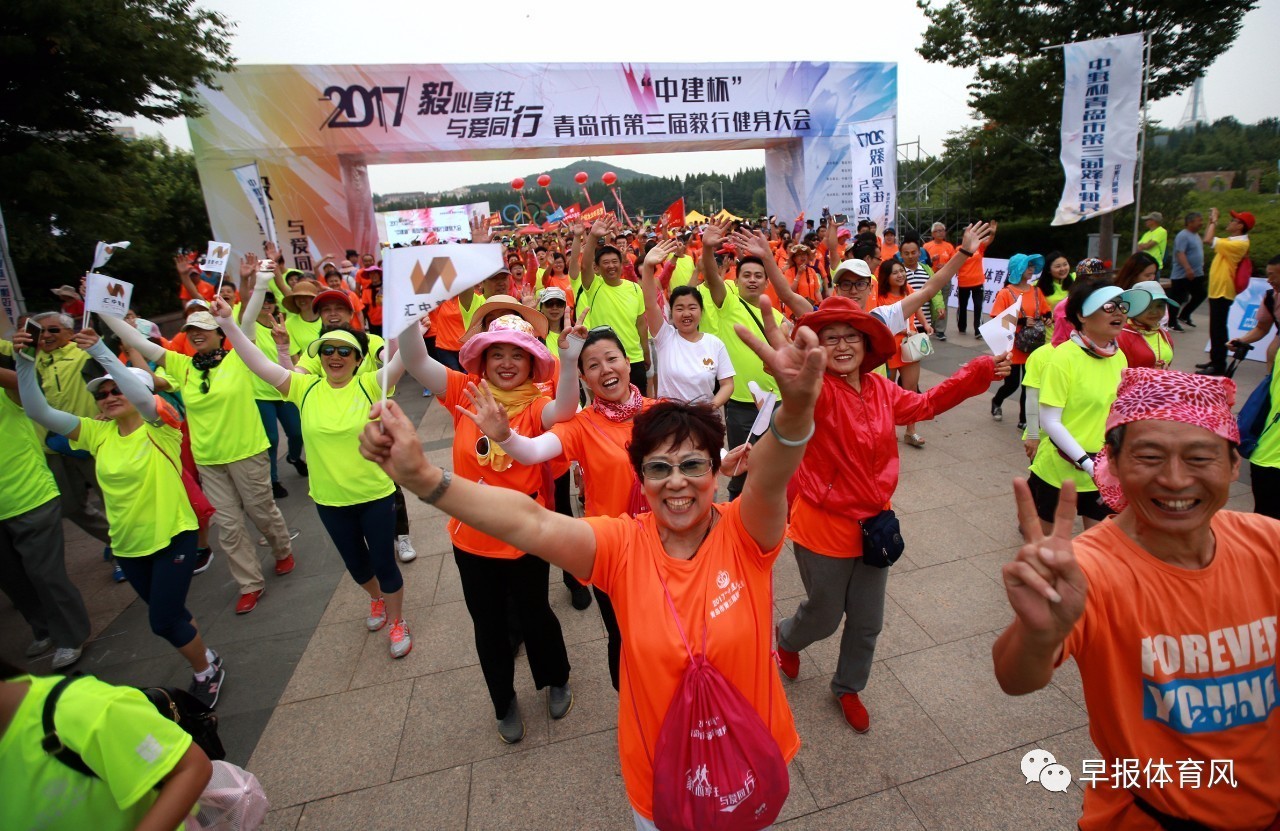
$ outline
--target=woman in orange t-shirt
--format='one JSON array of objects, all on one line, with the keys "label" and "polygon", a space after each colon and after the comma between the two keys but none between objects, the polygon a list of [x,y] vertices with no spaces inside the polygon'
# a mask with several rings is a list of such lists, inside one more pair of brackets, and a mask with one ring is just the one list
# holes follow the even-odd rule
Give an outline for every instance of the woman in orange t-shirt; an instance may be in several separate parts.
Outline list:
[{"label": "woman in orange t-shirt", "polygon": [[[1044,267],[1044,256],[1016,254],[1010,258],[1006,284],[994,298],[991,315],[993,319],[1015,305],[1019,305],[1017,325],[1018,330],[1037,320],[1044,323],[1047,329],[1052,319],[1052,309],[1040,288],[1031,283]],[[1002,403],[1021,387],[1028,355],[1015,347],[1010,350],[1011,373],[997,390],[992,400],[991,409],[994,418],[999,412],[1002,418]],[[1022,387],[1019,402],[1018,430],[1026,427],[1026,390]]]},{"label": "woman in orange t-shirt", "polygon": [[[905,362],[901,356],[901,346],[906,337],[920,331],[930,335],[934,333],[922,310],[918,310],[907,322],[907,329],[894,335],[895,351],[886,364],[888,377],[894,381],[899,381],[903,389],[919,393],[920,362]],[[878,285],[883,287],[876,297],[876,305],[892,305],[914,292],[908,282],[905,266],[899,261],[885,259],[878,270]],[[918,448],[925,446],[925,440],[918,434],[915,423],[906,424],[904,442]]]},{"label": "woman in orange t-shirt", "polygon": [[[536,384],[553,380],[555,361],[536,335],[546,335],[545,316],[526,308],[521,315],[505,314],[465,340],[458,359],[466,372],[451,370],[428,355],[424,341],[417,336],[398,339],[405,366],[443,404],[454,420],[453,469],[459,477],[487,487],[476,494],[478,504],[493,505],[493,493],[513,491],[524,501],[551,505],[554,498],[549,467],[521,465],[481,433],[466,409],[482,395],[500,402],[506,415],[523,430],[536,436],[575,412],[577,404],[577,373],[574,361],[562,361],[558,388],[562,393],[554,401],[542,393]],[[475,525],[455,521],[448,526],[467,608],[473,623],[476,648],[502,739],[509,744],[523,739],[524,725],[514,689],[514,658],[509,637],[508,608],[514,609],[524,636],[531,671],[538,689],[549,687],[548,708],[553,719],[565,717],[572,705],[568,658],[560,625],[547,600],[548,563],[487,533]],[[573,350],[573,336],[563,348]],[[540,328],[529,322],[541,318]]]},{"label": "woman in orange t-shirt", "polygon": [[[765,314],[768,347],[740,328],[739,333],[760,355],[781,389],[781,402],[764,437],[750,450],[750,470],[741,498],[724,505],[715,502],[724,424],[707,405],[664,401],[635,416],[628,452],[631,478],[639,482],[652,512],[635,517],[571,519],[501,490],[488,493],[427,463],[413,425],[392,401],[381,411],[385,433],[374,426],[362,438],[362,452],[423,499],[461,520],[549,560],[611,593],[624,635],[618,719],[618,741],[622,772],[637,828],[653,828],[654,800],[654,748],[690,661],[680,630],[723,676],[757,714],[772,737],[782,762],[793,758],[801,745],[771,652],[771,571],[783,541],[787,515],[786,487],[814,430],[814,405],[820,389],[823,354],[811,330],[800,329],[793,345]],[[616,387],[626,388],[629,367],[617,344],[598,340],[596,350],[613,348],[620,355],[600,369]],[[782,805],[776,803],[760,813],[760,823],[771,822]],[[633,392],[611,406],[641,407]],[[713,782],[724,793],[734,793],[743,783]]]}]

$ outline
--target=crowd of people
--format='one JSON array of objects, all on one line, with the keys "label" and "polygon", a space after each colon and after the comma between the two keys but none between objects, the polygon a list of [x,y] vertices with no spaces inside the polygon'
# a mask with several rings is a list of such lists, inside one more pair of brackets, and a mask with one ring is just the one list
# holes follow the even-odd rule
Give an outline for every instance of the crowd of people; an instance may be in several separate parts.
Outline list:
[{"label": "crowd of people", "polygon": [[[2,344],[0,416],[11,439],[0,453],[0,585],[33,630],[28,659],[52,651],[55,672],[75,665],[89,636],[88,614],[64,567],[62,517],[92,534],[148,609],[150,624],[192,667],[191,694],[215,708],[228,669],[187,607],[190,584],[213,560],[210,529],[237,585],[236,613],[251,614],[268,587],[245,515],[273,553],[275,579],[291,573],[298,553],[280,511],[279,436],[350,576],[369,597],[368,631],[386,630],[390,658],[406,659],[414,644],[404,608],[405,564],[414,560],[404,491],[443,511],[499,740],[516,744],[525,734],[513,646],[521,643],[551,719],[567,718],[574,704],[569,649],[547,593],[551,566],[559,568],[576,611],[596,605],[606,630],[623,777],[637,830],[676,827],[660,773],[671,765],[671,723],[693,667],[712,666],[756,721],[729,727],[761,731],[772,762],[789,763],[801,745],[782,677],[798,678],[803,650],[843,628],[831,690],[844,722],[860,734],[873,722],[865,702],[891,567],[908,544],[893,509],[901,443],[927,453],[920,424],[984,394],[995,422],[1016,397],[1029,478],[1013,487],[1025,544],[1002,574],[1015,619],[993,647],[996,678],[1011,695],[1042,688],[1068,655],[1079,663],[1096,744],[1108,758],[1234,758],[1239,787],[1228,808],[1195,791],[1087,789],[1081,828],[1273,828],[1280,805],[1275,622],[1280,610],[1280,498],[1259,491],[1280,484],[1280,433],[1262,429],[1250,451],[1257,515],[1222,510],[1242,459],[1227,364],[1226,315],[1255,218],[1236,211],[1221,238],[1215,209],[1203,231],[1194,213],[1171,245],[1156,213],[1132,256],[1118,267],[1057,252],[1012,254],[1005,283],[984,311],[984,258],[997,224],[973,222],[952,243],[940,222],[921,235],[824,219],[812,230],[723,219],[684,229],[625,228],[613,215],[528,238],[472,222],[472,244],[504,243],[503,266],[402,332],[382,331],[383,273],[375,254],[326,257],[313,272],[287,268],[276,249],[244,257],[236,274],[208,280],[190,257],[175,262],[185,318],[172,340],[138,317],[100,317],[104,337],[60,310],[35,315]],[[923,391],[921,365],[956,314],[953,338],[1016,308],[1011,350],[974,357]],[[445,409],[454,425],[450,469],[429,464],[413,423],[390,395],[406,371]],[[1172,337],[1208,297],[1212,351],[1197,375],[1175,371]],[[199,776],[189,746],[166,734],[165,770],[149,769],[147,808],[171,807],[160,784]],[[788,539],[806,592],[790,616],[775,618],[771,570]],[[0,722],[46,682],[0,665]],[[1266,323],[1239,341],[1260,341],[1277,319],[1269,292]],[[782,807],[757,795],[759,828]],[[1190,695],[1219,695],[1208,722]],[[1266,427],[1280,419],[1280,395],[1273,394]],[[1243,672],[1269,692],[1249,697]],[[1221,631],[1253,649],[1223,648]],[[1280,257],[1266,274],[1280,288]],[[945,303],[954,281],[959,307]]]}]

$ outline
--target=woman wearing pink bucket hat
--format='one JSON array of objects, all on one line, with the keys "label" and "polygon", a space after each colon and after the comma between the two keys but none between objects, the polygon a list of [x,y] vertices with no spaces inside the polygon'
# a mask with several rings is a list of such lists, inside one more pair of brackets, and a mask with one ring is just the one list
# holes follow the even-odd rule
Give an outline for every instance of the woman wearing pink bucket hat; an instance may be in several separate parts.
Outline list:
[{"label": "woman wearing pink bucket hat", "polygon": [[[401,338],[399,347],[407,369],[447,408],[454,421],[453,474],[480,484],[518,491],[549,507],[554,507],[554,489],[548,464],[521,465],[481,432],[469,413],[478,397],[493,397],[525,434],[537,435],[573,415],[577,407],[577,356],[585,336],[585,328],[570,330],[560,342],[561,360],[556,399],[548,398],[537,385],[556,379],[556,364],[528,317],[542,314],[526,308],[524,315],[503,314],[467,337],[458,357],[464,373],[449,369],[428,355],[421,337]],[[473,623],[477,651],[503,742],[514,743],[523,739],[524,727],[514,688],[514,658],[509,638],[508,607],[514,607],[523,635],[536,688],[548,687],[548,709],[552,718],[564,718],[574,702],[569,684],[570,667],[560,624],[548,601],[549,563],[455,520],[448,526],[467,607]]]}]

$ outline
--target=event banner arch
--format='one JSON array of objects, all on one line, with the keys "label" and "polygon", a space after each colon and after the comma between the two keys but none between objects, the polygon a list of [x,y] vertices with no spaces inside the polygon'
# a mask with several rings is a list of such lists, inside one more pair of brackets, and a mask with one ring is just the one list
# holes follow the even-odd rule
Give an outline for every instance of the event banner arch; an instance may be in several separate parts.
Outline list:
[{"label": "event banner arch", "polygon": [[802,212],[815,219],[826,206],[834,213],[893,217],[897,72],[894,63],[734,63],[728,64],[522,64],[333,66],[315,65],[241,66],[198,92],[207,114],[188,123],[214,236],[240,247],[262,242],[266,233],[234,169],[256,162],[271,208],[274,236],[293,265],[307,267],[310,249],[376,251],[377,233],[367,170],[369,164],[438,162],[763,148],[766,152],[766,195],[769,212],[788,222]]}]

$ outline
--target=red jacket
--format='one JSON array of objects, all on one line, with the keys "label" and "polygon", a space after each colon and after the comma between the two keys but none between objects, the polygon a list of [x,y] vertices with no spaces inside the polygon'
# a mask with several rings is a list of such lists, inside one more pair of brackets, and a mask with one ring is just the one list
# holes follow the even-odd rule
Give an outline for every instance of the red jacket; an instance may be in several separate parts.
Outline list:
[{"label": "red jacket", "polygon": [[[1117,344],[1127,359],[1129,368],[1155,368],[1156,355],[1142,333],[1130,328],[1127,324],[1117,337]],[[1173,347],[1167,331],[1162,329],[1159,336],[1169,346],[1169,356],[1171,360]]]},{"label": "red jacket", "polygon": [[983,356],[966,363],[957,373],[923,394],[906,391],[880,374],[863,373],[860,393],[839,376],[826,373],[815,410],[816,430],[793,481],[794,492],[820,508],[853,519],[868,519],[888,507],[900,479],[896,426],[926,421],[987,390],[995,377],[993,357]]}]

